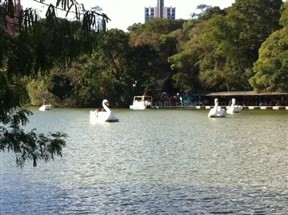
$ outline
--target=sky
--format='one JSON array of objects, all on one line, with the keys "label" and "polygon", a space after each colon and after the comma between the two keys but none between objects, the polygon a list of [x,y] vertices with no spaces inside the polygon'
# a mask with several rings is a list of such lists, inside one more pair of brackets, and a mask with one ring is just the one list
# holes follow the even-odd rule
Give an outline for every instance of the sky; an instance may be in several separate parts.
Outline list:
[{"label": "sky", "polygon": [[[144,23],[144,7],[156,7],[157,3],[157,0],[77,0],[78,3],[84,3],[85,9],[88,10],[92,7],[98,6],[102,8],[102,12],[106,14],[111,20],[107,25],[108,29],[117,28],[127,32],[127,28],[135,23]],[[231,6],[236,0],[164,0],[164,7],[176,7],[176,19],[190,19],[192,13],[198,13],[197,9],[196,9],[198,5],[203,4],[211,6],[218,6],[222,9]],[[32,0],[21,0],[21,4],[22,4],[24,8],[31,7],[39,9],[41,17],[44,18],[47,7],[40,4]],[[55,4],[56,0],[45,0],[45,3],[51,3]]]}]

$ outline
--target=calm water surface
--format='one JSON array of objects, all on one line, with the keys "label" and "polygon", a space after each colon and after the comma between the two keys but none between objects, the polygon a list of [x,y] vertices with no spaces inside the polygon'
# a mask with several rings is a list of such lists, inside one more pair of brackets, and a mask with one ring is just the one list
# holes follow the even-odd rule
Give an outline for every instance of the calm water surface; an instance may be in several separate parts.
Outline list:
[{"label": "calm water surface", "polygon": [[94,126],[89,123],[89,109],[56,109],[46,112],[40,112],[36,109],[31,109],[34,113],[29,124],[29,129],[36,127],[39,132],[62,131],[68,133],[67,146],[64,150],[63,158],[57,157],[53,162],[39,163],[37,168],[33,168],[30,162],[22,169],[16,167],[14,154],[0,153],[0,215],[32,214],[140,214],[288,214],[288,111],[249,110],[221,119],[208,119],[206,110],[149,110],[145,111],[113,110],[121,122]]}]

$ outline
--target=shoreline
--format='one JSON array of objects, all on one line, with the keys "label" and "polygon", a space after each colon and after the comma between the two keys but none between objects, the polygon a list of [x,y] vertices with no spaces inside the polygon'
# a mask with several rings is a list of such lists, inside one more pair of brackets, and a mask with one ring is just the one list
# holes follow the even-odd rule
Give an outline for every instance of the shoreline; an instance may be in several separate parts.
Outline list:
[{"label": "shoreline", "polygon": [[[155,109],[179,109],[196,110],[209,110],[215,106],[153,106],[150,108]],[[288,106],[242,106],[242,110],[288,110]],[[222,108],[227,109],[227,106],[221,106]]]}]

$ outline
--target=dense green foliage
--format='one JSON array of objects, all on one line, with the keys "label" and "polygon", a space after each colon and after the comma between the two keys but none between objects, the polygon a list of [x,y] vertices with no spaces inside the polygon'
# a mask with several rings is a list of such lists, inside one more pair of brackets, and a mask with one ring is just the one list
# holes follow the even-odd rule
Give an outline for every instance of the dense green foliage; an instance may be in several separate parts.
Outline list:
[{"label": "dense green foliage", "polygon": [[279,30],[272,33],[262,45],[259,52],[259,58],[255,63],[253,67],[255,74],[250,80],[251,84],[256,91],[265,91],[288,92],[288,39],[287,35],[288,31],[288,25],[287,21],[288,15],[288,4],[286,1],[282,7],[282,15],[280,21],[283,27]]},{"label": "dense green foliage", "polygon": [[[0,115],[1,135],[0,150],[10,149],[16,151],[21,138],[25,139],[22,145],[26,147],[29,141],[37,143],[26,159],[34,156],[36,148],[39,152],[39,143],[48,142],[59,141],[60,146],[64,145],[63,134],[59,134],[50,138],[34,133],[26,133],[30,139],[20,135],[16,139],[7,138],[11,133],[7,126],[13,128],[15,134],[25,133],[19,125],[27,123],[28,111],[22,110],[24,104],[40,105],[45,98],[55,106],[78,107],[92,107],[99,106],[103,98],[109,99],[112,105],[118,107],[127,107],[131,102],[133,96],[147,93],[157,98],[163,91],[168,92],[172,96],[179,92],[189,92],[247,90],[288,92],[287,36],[288,18],[288,3],[280,0],[236,0],[232,7],[222,10],[218,7],[212,7],[205,5],[199,5],[200,13],[194,15],[188,20],[172,20],[154,19],[143,24],[136,23],[129,27],[127,32],[117,29],[106,30],[107,16],[96,11],[88,11],[83,14],[77,14],[77,19],[73,21],[55,17],[55,7],[50,5],[48,9],[46,18],[40,20],[30,9],[24,11],[23,22],[19,24],[15,35],[9,36],[5,31],[7,25],[4,15],[10,14],[9,5],[0,9],[0,58],[1,106]],[[68,11],[75,6],[79,10],[79,6],[74,0],[64,0],[56,2]],[[44,154],[34,160],[47,158]],[[52,155],[56,152],[47,150]],[[57,152],[61,154],[61,147]],[[13,147],[7,147],[13,143]]]},{"label": "dense green foliage", "polygon": [[[156,97],[164,90],[173,93],[186,91],[195,92],[207,91],[256,90],[264,89],[256,86],[259,68],[253,65],[258,59],[259,49],[269,36],[280,29],[279,21],[285,22],[285,9],[281,0],[274,1],[266,0],[252,0],[242,1],[236,0],[234,4],[229,8],[222,10],[218,7],[212,7],[205,5],[201,5],[197,8],[202,11],[189,20],[171,20],[155,19],[143,24],[136,23],[128,28],[128,33],[113,28],[104,33],[91,31],[88,35],[79,33],[83,28],[79,21],[69,22],[64,19],[49,19],[41,20],[41,25],[34,25],[31,31],[20,33],[17,39],[19,44],[25,44],[15,59],[12,63],[22,69],[21,74],[25,74],[24,67],[28,71],[33,71],[34,76],[25,79],[32,105],[40,105],[43,99],[49,100],[56,106],[91,107],[98,106],[104,97],[110,99],[113,105],[120,107],[127,107],[131,102],[133,95],[148,93]],[[172,77],[174,83],[171,89],[164,89],[164,81]],[[270,88],[265,89],[273,89],[279,91],[286,91],[284,87]],[[19,69],[9,66],[14,73]],[[25,60],[29,55],[30,60],[28,65]],[[21,58],[26,63],[23,65]]]},{"label": "dense green foliage", "polygon": [[[173,65],[174,70],[178,73],[182,73],[185,81],[185,77],[193,78],[195,82],[190,81],[190,89],[194,90],[198,86],[198,90],[214,91],[246,90],[251,88],[248,81],[251,76],[253,68],[253,64],[258,58],[258,51],[261,45],[267,38],[270,34],[279,28],[278,22],[280,17],[280,13],[281,1],[274,1],[251,0],[247,1],[236,1],[226,13],[220,13],[216,11],[213,15],[209,10],[209,19],[199,18],[198,22],[190,20],[189,37],[182,47],[182,51],[174,56],[170,57],[170,61]],[[200,88],[196,83],[201,83]],[[206,17],[204,13],[201,17]]]}]

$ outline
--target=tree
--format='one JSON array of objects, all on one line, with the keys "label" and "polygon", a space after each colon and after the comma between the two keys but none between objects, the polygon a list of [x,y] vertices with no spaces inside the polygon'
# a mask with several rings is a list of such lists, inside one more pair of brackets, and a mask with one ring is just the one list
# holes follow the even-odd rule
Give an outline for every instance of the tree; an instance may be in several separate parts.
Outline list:
[{"label": "tree", "polygon": [[[32,160],[35,167],[40,159],[46,161],[54,159],[55,155],[62,156],[62,151],[66,143],[65,139],[66,134],[59,132],[46,134],[36,133],[36,130],[26,131],[23,127],[28,123],[31,112],[22,108],[29,98],[27,90],[19,81],[23,76],[34,76],[46,71],[48,68],[52,68],[55,59],[61,59],[61,65],[67,65],[72,57],[78,56],[81,52],[90,52],[94,41],[94,32],[105,31],[106,27],[106,23],[109,19],[107,16],[96,11],[86,11],[83,5],[79,5],[75,0],[57,0],[55,6],[52,4],[48,5],[45,21],[39,19],[37,13],[30,8],[21,11],[17,10],[17,7],[12,0],[5,0],[0,7],[0,87],[0,152],[7,151],[16,153],[16,162],[18,166],[23,166],[26,160]],[[66,16],[74,10],[78,23],[81,23],[81,27],[76,29],[77,33],[72,30],[72,26],[67,24],[66,20],[57,19],[55,11],[58,7],[66,12]],[[81,44],[86,45],[77,49],[78,53],[72,51],[76,49],[66,49],[72,46],[73,41],[77,41]],[[44,38],[59,42],[57,52],[54,47],[49,47],[52,43],[43,42]],[[12,31],[7,28],[12,27]],[[73,40],[73,38],[78,38],[77,40]]]},{"label": "tree", "polygon": [[197,14],[195,13],[192,14],[192,18],[196,18],[202,20],[207,20],[211,18],[216,15],[226,15],[226,12],[218,7],[212,7],[207,5],[201,4],[197,6],[197,9],[201,11],[201,12]]},{"label": "tree", "polygon": [[258,52],[261,45],[268,37],[272,32],[279,29],[280,8],[282,4],[282,0],[277,0],[273,1],[267,0],[248,0],[244,1],[240,0],[236,0],[231,9],[228,15],[227,19],[227,23],[230,28],[231,33],[229,38],[229,42],[236,52],[236,48],[241,47],[241,49],[237,49],[237,56],[235,56],[240,64],[245,65],[242,70],[242,72],[247,68],[252,67],[254,62],[258,59]]},{"label": "tree", "polygon": [[151,46],[147,44],[143,44],[145,45],[132,46],[128,58],[128,72],[130,81],[128,82],[133,85],[133,90],[130,94],[130,98],[135,95],[140,95],[147,94],[152,95],[156,94],[156,80],[162,78],[163,74],[158,69],[162,67],[161,61],[159,59],[160,57],[158,52]]},{"label": "tree", "polygon": [[190,50],[186,50],[178,54],[174,55],[169,58],[169,62],[170,62],[172,66],[171,67],[173,71],[176,71],[173,77],[175,81],[175,87],[179,89],[181,91],[195,91],[200,88],[200,81],[198,77],[199,73],[199,66],[197,63],[199,59],[196,53]]},{"label": "tree", "polygon": [[[279,28],[278,22],[280,15],[279,11],[282,1],[280,0],[275,1],[265,0],[249,0],[245,1],[237,0],[230,9],[222,12],[219,8],[208,8],[198,19],[187,22],[184,26],[184,35],[187,42],[182,45],[182,52],[170,58],[173,67],[177,73],[181,72],[183,74],[177,77],[178,82],[183,78],[192,77],[196,81],[198,77],[201,82],[203,89],[211,91],[236,90],[243,90],[252,89],[248,81],[253,74],[252,71],[253,64],[258,58],[258,51],[261,45],[271,33]],[[188,58],[189,54],[191,58],[185,61]]]},{"label": "tree", "polygon": [[[179,44],[178,43],[180,39],[183,35],[182,31],[182,27],[185,22],[184,20],[177,20],[157,19],[153,19],[148,21],[142,25],[134,25],[133,27],[129,28],[130,32],[130,42],[133,47],[151,47],[154,51],[155,55],[153,60],[149,60],[150,62],[148,68],[154,72],[150,76],[154,78],[148,78],[150,87],[155,88],[159,88],[159,86],[153,86],[152,82],[160,82],[168,76],[173,73],[170,62],[168,60],[169,57],[177,53]],[[145,75],[139,77],[150,77]],[[148,83],[146,81],[140,83]]]},{"label": "tree", "polygon": [[[179,81],[178,86],[182,81],[183,86],[187,86],[187,90],[198,90],[203,87],[207,90],[216,90],[220,88],[223,83],[228,81],[224,79],[228,76],[222,75],[228,70],[225,66],[225,56],[222,50],[224,46],[225,40],[223,39],[226,31],[225,26],[225,17],[221,15],[216,15],[208,20],[204,20],[200,21],[191,28],[190,33],[190,38],[183,46],[183,51],[176,55],[169,58],[169,60],[172,64],[172,68],[177,72],[182,74],[174,77]],[[190,80],[190,86],[186,83]],[[202,81],[202,87],[200,84]]]},{"label": "tree", "polygon": [[255,74],[250,80],[251,84],[256,91],[284,92],[288,92],[288,84],[287,86],[288,78],[288,40],[287,36],[288,30],[288,25],[287,21],[288,17],[288,3],[286,2],[282,5],[282,10],[280,22],[282,24],[283,28],[271,34],[269,37],[262,45],[259,52],[259,58],[254,65],[253,70]]}]

